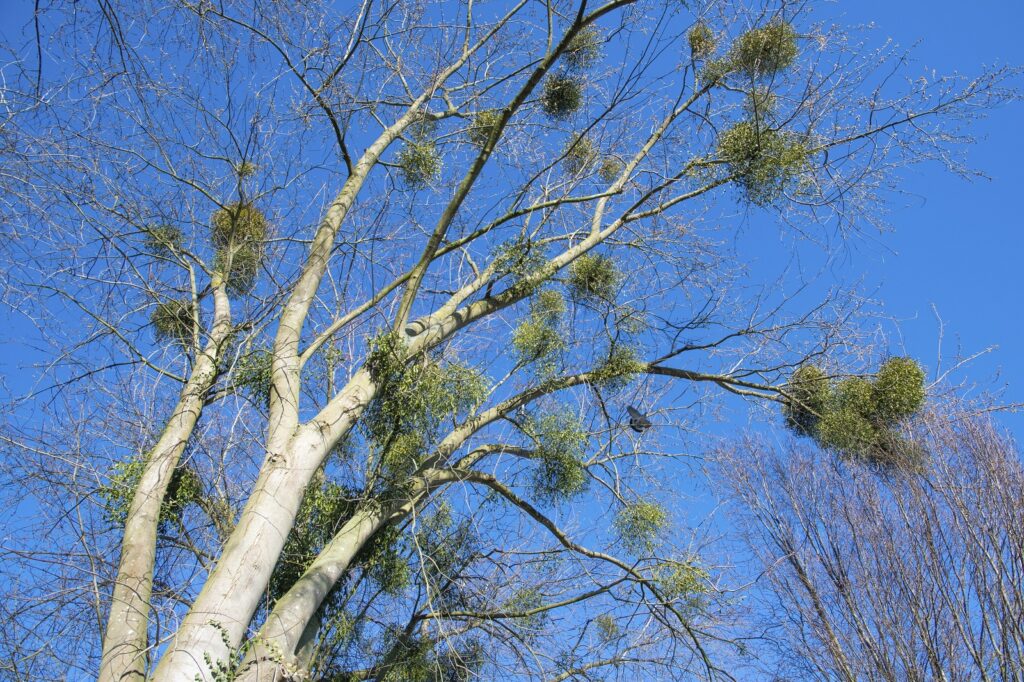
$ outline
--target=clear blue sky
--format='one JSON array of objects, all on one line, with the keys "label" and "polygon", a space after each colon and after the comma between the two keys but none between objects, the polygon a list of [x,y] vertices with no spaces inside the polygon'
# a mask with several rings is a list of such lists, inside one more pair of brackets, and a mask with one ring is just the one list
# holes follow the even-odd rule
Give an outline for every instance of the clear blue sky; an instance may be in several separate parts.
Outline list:
[{"label": "clear blue sky", "polygon": [[[1024,312],[1021,259],[1024,254],[1024,220],[1020,211],[1024,181],[1024,106],[1017,104],[994,111],[974,128],[979,140],[968,156],[972,166],[988,174],[992,180],[964,181],[935,167],[922,166],[905,175],[903,189],[915,195],[893,206],[891,221],[896,231],[882,236],[876,245],[865,243],[856,248],[847,265],[851,272],[865,272],[868,281],[880,284],[879,297],[885,301],[887,311],[898,320],[906,350],[934,368],[939,328],[931,308],[934,304],[945,324],[944,354],[953,355],[959,342],[965,356],[996,344],[999,348],[975,362],[961,374],[991,388],[1008,384],[1005,400],[1024,403]],[[885,2],[878,0],[836,2],[825,10],[853,24],[875,22],[879,32],[912,49],[917,61],[912,70],[975,74],[981,65],[1024,64],[1024,44],[1019,37],[1024,26],[1024,2],[1003,0],[969,4],[954,0]],[[1020,438],[1024,433],[1024,415],[1004,417]]]}]

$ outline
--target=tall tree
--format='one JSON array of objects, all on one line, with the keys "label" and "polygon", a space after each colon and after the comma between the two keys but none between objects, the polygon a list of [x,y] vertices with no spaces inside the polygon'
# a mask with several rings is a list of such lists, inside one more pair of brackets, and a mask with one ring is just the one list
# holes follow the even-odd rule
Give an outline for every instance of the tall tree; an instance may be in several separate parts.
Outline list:
[{"label": "tall tree", "polygon": [[[8,633],[1,660],[17,677],[51,679],[68,665],[109,680],[340,679],[464,679],[478,673],[568,680],[613,668],[665,679],[692,674],[729,677],[716,656],[715,576],[672,527],[665,489],[679,452],[668,426],[695,425],[720,393],[782,403],[820,439],[827,420],[790,370],[849,346],[858,299],[836,291],[807,306],[776,283],[752,281],[727,247],[742,210],[775,215],[791,236],[850,232],[874,223],[897,167],[928,160],[961,172],[959,123],[1007,98],[1007,71],[897,82],[903,56],[810,21],[806,2],[490,2],[104,2],[38,8],[31,49],[9,46],[3,86],[5,302],[31,321],[43,368],[39,385],[11,409],[5,428],[6,478],[41,524],[13,526],[18,556],[4,568]],[[881,415],[855,433],[848,449],[867,453],[891,430]]]}]

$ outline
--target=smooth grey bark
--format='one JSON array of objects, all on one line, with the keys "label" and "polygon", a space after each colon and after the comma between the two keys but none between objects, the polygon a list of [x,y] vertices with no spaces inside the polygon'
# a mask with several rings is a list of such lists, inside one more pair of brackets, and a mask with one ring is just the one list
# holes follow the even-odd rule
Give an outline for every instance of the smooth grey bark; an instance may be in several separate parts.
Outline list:
[{"label": "smooth grey bark", "polygon": [[179,401],[148,458],[133,496],[125,523],[118,571],[113,590],[98,679],[102,682],[121,682],[144,679],[148,652],[148,625],[160,511],[173,473],[201,415],[205,399],[217,376],[217,365],[222,346],[230,331],[230,304],[223,286],[215,288],[215,322],[207,345],[198,357],[190,379],[181,393]]}]

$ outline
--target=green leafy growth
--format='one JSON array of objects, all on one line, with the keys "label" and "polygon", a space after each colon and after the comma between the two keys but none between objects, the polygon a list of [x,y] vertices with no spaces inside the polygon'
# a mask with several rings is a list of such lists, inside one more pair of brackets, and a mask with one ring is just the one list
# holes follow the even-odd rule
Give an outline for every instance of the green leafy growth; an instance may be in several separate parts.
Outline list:
[{"label": "green leafy growth", "polygon": [[[512,595],[502,608],[503,611],[521,613],[535,610],[544,606],[544,596],[537,587],[529,586],[522,588]],[[541,634],[544,626],[548,622],[547,612],[542,611],[525,616],[519,617],[514,620],[515,625],[525,639],[532,639]]]},{"label": "green leafy growth", "polygon": [[243,160],[234,165],[234,171],[238,178],[243,180],[252,177],[257,172],[258,167],[253,161]]},{"label": "green leafy growth", "polygon": [[272,385],[272,369],[273,355],[268,349],[254,349],[239,358],[235,370],[235,385],[247,391],[253,398],[261,403],[265,403],[269,401]]},{"label": "green leafy growth", "polygon": [[718,153],[742,190],[748,201],[759,206],[769,205],[778,200],[807,169],[810,152],[804,139],[793,133],[763,127],[752,121],[741,121],[721,134],[718,143]]},{"label": "green leafy growth", "polygon": [[574,176],[580,175],[592,167],[600,156],[593,142],[587,136],[581,136],[569,141],[563,155],[563,165],[567,173]]},{"label": "green leafy growth", "polygon": [[[118,527],[123,526],[127,519],[131,503],[146,465],[147,457],[135,457],[135,458],[115,464],[107,477],[107,482],[98,489],[97,493],[103,507],[105,519],[111,524]],[[171,525],[180,523],[181,516],[188,505],[198,502],[203,496],[203,487],[199,476],[189,466],[181,465],[173,471],[160,512],[159,521],[162,527],[166,529]]]},{"label": "green leafy growth", "polygon": [[417,139],[406,144],[398,155],[397,162],[403,183],[411,189],[425,189],[441,175],[442,163],[433,140]]},{"label": "green leafy growth", "polygon": [[871,390],[876,412],[881,419],[896,420],[906,418],[917,412],[924,403],[925,395],[924,386],[925,374],[923,369],[911,359],[903,357],[894,357],[882,365],[877,374]]},{"label": "green leafy growth", "polygon": [[553,503],[569,499],[578,495],[586,489],[588,481],[583,459],[587,437],[575,415],[559,414],[546,414],[538,419],[530,419],[526,426],[528,433],[536,443],[534,456],[538,465],[534,473],[532,485],[535,495],[543,501]]},{"label": "green leafy growth", "polygon": [[791,25],[785,21],[775,20],[765,26],[753,29],[740,36],[734,44],[730,53],[730,59],[732,66],[752,79],[758,79],[770,77],[791,66],[797,57],[797,34]]},{"label": "green leafy growth", "polygon": [[249,202],[235,202],[215,211],[211,219],[211,240],[216,251],[215,266],[217,270],[225,280],[230,291],[239,294],[249,293],[255,284],[264,255],[264,245],[268,231],[268,223],[264,213]]},{"label": "green leafy growth", "polygon": [[437,665],[432,656],[433,644],[429,639],[421,638],[398,631],[394,631],[391,635],[391,645],[385,659],[383,675],[379,679],[383,682],[436,682]]},{"label": "green leafy growth", "polygon": [[628,551],[636,555],[650,553],[657,545],[659,536],[668,523],[668,516],[666,510],[660,504],[643,501],[639,501],[624,506],[618,513],[614,522],[614,526],[621,541]]},{"label": "green leafy growth", "polygon": [[565,340],[560,327],[561,318],[565,311],[565,303],[560,293],[549,288],[539,292],[531,301],[530,314],[513,332],[512,343],[520,361],[524,363],[542,362],[542,370],[552,370],[555,357],[565,346]]},{"label": "green leafy growth", "polygon": [[566,73],[557,73],[549,76],[546,80],[540,100],[543,111],[551,118],[557,120],[566,120],[574,113],[579,110],[583,103],[583,82],[578,78]]},{"label": "green leafy growth", "polygon": [[643,372],[646,365],[639,359],[636,349],[630,346],[622,344],[614,344],[611,348],[603,363],[594,372],[593,383],[614,392],[620,390],[630,383],[637,375]]},{"label": "green leafy growth", "polygon": [[356,491],[348,489],[327,479],[322,472],[318,472],[308,488],[297,513],[295,522],[282,551],[269,583],[269,594],[271,602],[276,601],[290,589],[306,570],[323,547],[352,515],[356,508]]},{"label": "green leafy growth", "polygon": [[162,255],[172,255],[180,251],[183,243],[183,235],[180,229],[172,225],[164,224],[149,227],[145,231],[146,244],[148,249],[155,254]]},{"label": "green leafy growth", "polygon": [[604,39],[600,31],[592,26],[585,26],[570,41],[563,55],[567,67],[572,70],[579,71],[588,69],[595,65],[601,58]]},{"label": "green leafy growth", "polygon": [[212,682],[234,682],[246,676],[248,665],[241,667],[238,663],[244,660],[249,652],[259,643],[266,644],[268,651],[267,660],[274,663],[282,663],[284,658],[278,646],[272,642],[266,642],[258,638],[253,638],[243,642],[238,648],[232,645],[230,633],[221,623],[214,621],[209,621],[209,625],[213,626],[219,633],[227,651],[227,658],[214,660],[209,652],[203,652],[203,659],[212,677],[208,677],[197,673],[194,677],[195,682],[204,682],[208,679]]},{"label": "green leafy growth", "polygon": [[496,248],[493,256],[495,276],[499,279],[506,276],[511,276],[515,285],[538,270],[546,261],[546,255],[543,247],[536,245],[526,235],[520,235],[514,239],[501,244]]},{"label": "green leafy growth", "polygon": [[715,35],[706,23],[699,21],[689,30],[687,38],[691,53],[693,59],[698,60],[706,59],[713,54],[717,46],[717,41]]},{"label": "green leafy growth", "polygon": [[187,346],[191,344],[193,336],[194,310],[192,301],[184,299],[174,299],[157,303],[151,315],[150,321],[153,326],[155,338],[160,342],[171,341]]},{"label": "green leafy growth", "polygon": [[498,125],[502,115],[499,110],[492,109],[478,112],[474,117],[472,124],[467,132],[471,143],[478,147],[484,147]]},{"label": "green leafy growth", "polygon": [[603,614],[598,616],[594,619],[594,623],[597,629],[600,640],[605,643],[609,642],[617,638],[620,634],[621,630],[617,622],[613,616],[609,614]]},{"label": "green leafy growth", "polygon": [[601,180],[607,183],[611,183],[618,179],[618,178],[626,166],[618,159],[610,156],[603,159],[598,170],[598,175]]},{"label": "green leafy growth", "polygon": [[568,285],[575,300],[590,301],[610,301],[614,299],[621,277],[618,269],[611,257],[600,254],[588,254],[580,255],[570,266]]},{"label": "green leafy growth", "polygon": [[820,368],[805,366],[796,371],[787,387],[787,400],[783,410],[787,425],[798,434],[813,438],[822,446],[850,457],[889,467],[922,468],[926,455],[920,449],[902,439],[895,429],[900,421],[914,415],[925,404],[924,371],[910,358],[895,357],[886,361],[872,380],[862,377],[855,377],[832,383]]},{"label": "green leafy growth", "polygon": [[697,607],[700,603],[700,597],[708,592],[708,582],[710,577],[707,571],[703,569],[693,560],[686,561],[671,561],[660,564],[653,569],[652,576],[662,598],[671,602],[685,600],[690,607]]},{"label": "green leafy growth", "polygon": [[804,365],[795,371],[787,385],[787,391],[789,398],[783,407],[783,413],[788,427],[801,435],[813,435],[818,422],[826,411],[831,397],[831,388],[829,378],[821,369],[813,365]]},{"label": "green leafy growth", "polygon": [[444,419],[458,415],[473,407],[485,397],[488,385],[485,377],[474,369],[455,362],[440,363],[422,354],[409,359],[397,334],[390,332],[372,339],[366,366],[378,388],[376,396],[364,415],[363,424],[372,443],[377,449],[387,471],[396,475],[408,474],[425,452]]},{"label": "green leafy growth", "polygon": [[372,541],[359,557],[362,564],[366,567],[367,573],[386,594],[399,595],[407,589],[411,581],[411,573],[401,540],[401,531],[392,525],[377,532]]}]

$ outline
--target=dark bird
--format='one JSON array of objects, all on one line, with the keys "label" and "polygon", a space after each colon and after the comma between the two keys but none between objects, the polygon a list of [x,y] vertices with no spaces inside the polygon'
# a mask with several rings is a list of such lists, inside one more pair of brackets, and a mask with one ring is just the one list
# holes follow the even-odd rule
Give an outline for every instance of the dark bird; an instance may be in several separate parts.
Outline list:
[{"label": "dark bird", "polygon": [[630,418],[629,421],[629,425],[632,430],[638,433],[642,433],[652,426],[652,424],[649,418],[644,414],[632,406],[626,407]]}]

